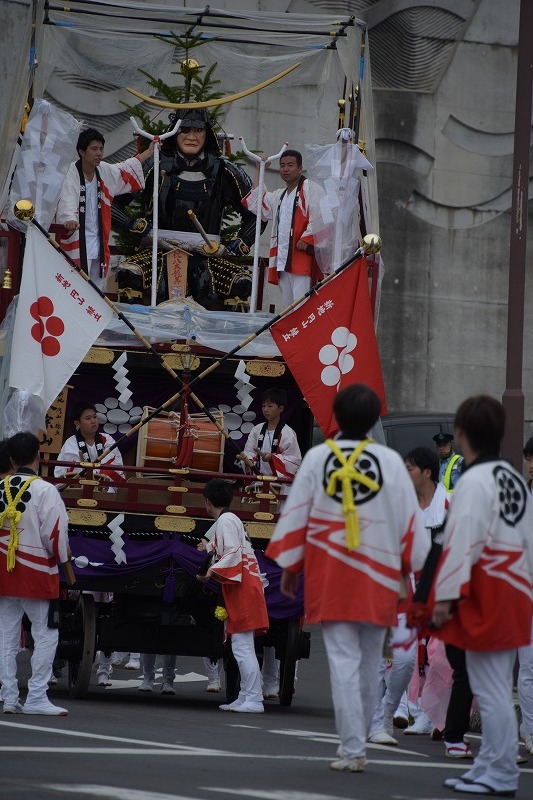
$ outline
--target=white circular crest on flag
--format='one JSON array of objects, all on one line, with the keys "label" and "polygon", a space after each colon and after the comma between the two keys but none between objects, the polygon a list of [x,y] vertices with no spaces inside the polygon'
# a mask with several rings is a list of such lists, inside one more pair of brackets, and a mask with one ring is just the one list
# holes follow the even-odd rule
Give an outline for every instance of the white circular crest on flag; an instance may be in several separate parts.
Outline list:
[{"label": "white circular crest on flag", "polygon": [[321,380],[324,385],[329,386],[336,386],[339,382],[342,376],[350,372],[355,365],[355,360],[350,353],[354,350],[357,345],[357,338],[347,327],[341,326],[333,330],[331,337],[331,344],[324,345],[320,350],[318,356],[321,363],[325,365],[321,373]]}]

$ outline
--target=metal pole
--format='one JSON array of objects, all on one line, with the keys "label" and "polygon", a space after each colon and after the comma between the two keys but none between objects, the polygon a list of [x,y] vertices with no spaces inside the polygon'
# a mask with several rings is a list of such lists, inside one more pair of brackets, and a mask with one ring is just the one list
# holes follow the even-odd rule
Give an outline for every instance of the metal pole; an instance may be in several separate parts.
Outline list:
[{"label": "metal pole", "polygon": [[264,175],[266,162],[271,162],[281,157],[288,145],[286,141],[278,153],[264,160],[258,155],[248,149],[243,137],[239,137],[243,152],[252,160],[259,164],[259,174],[257,191],[258,201],[257,199],[256,219],[254,249],[252,272],[252,286],[249,310],[251,314],[256,310],[259,276],[259,241],[261,233],[261,206],[264,184]]},{"label": "metal pole", "polygon": [[510,459],[516,468],[521,472],[524,429],[523,358],[525,282],[527,238],[529,168],[533,78],[533,1],[521,0],[518,47],[512,197],[508,301],[506,381],[506,388],[502,399],[506,414],[506,430],[502,445],[502,455]]},{"label": "metal pole", "polygon": [[158,241],[158,206],[159,184],[159,145],[161,141],[176,134],[181,123],[181,119],[177,120],[172,130],[160,135],[155,135],[147,132],[141,129],[134,118],[130,116],[130,120],[136,133],[150,140],[154,140],[156,144],[154,151],[153,176],[153,197],[152,220],[152,265],[151,288],[151,306],[156,307],[157,291],[157,263]]}]

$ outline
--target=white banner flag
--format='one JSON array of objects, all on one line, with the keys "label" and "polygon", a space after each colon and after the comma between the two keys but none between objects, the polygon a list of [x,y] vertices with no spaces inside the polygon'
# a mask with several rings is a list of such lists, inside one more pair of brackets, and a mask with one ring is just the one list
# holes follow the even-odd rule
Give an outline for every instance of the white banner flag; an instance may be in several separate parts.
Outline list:
[{"label": "white banner flag", "polygon": [[112,317],[113,311],[104,300],[48,241],[35,225],[28,225],[21,284],[14,326],[10,373],[10,386],[39,396],[47,410]]}]

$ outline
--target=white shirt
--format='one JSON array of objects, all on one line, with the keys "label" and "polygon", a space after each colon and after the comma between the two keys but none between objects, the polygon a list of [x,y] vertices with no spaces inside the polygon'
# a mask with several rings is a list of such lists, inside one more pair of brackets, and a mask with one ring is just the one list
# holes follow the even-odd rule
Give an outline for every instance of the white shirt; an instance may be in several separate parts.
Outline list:
[{"label": "white shirt", "polygon": [[100,255],[99,221],[98,218],[98,196],[96,175],[92,180],[85,183],[86,195],[85,230],[85,236],[87,259],[90,260],[99,259]]},{"label": "white shirt", "polygon": [[292,191],[285,194],[280,204],[277,235],[277,260],[276,265],[277,271],[283,271],[286,265],[289,253],[289,247],[296,187]]}]

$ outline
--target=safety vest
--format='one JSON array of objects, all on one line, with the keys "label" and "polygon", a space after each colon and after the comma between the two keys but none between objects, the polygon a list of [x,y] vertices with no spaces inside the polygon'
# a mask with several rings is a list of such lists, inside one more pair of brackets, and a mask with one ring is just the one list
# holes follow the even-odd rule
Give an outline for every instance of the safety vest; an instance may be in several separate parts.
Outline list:
[{"label": "safety vest", "polygon": [[443,483],[448,493],[449,492],[453,492],[454,489],[451,485],[451,476],[453,469],[454,465],[461,459],[461,456],[455,453],[450,459],[445,471],[443,478]]}]

